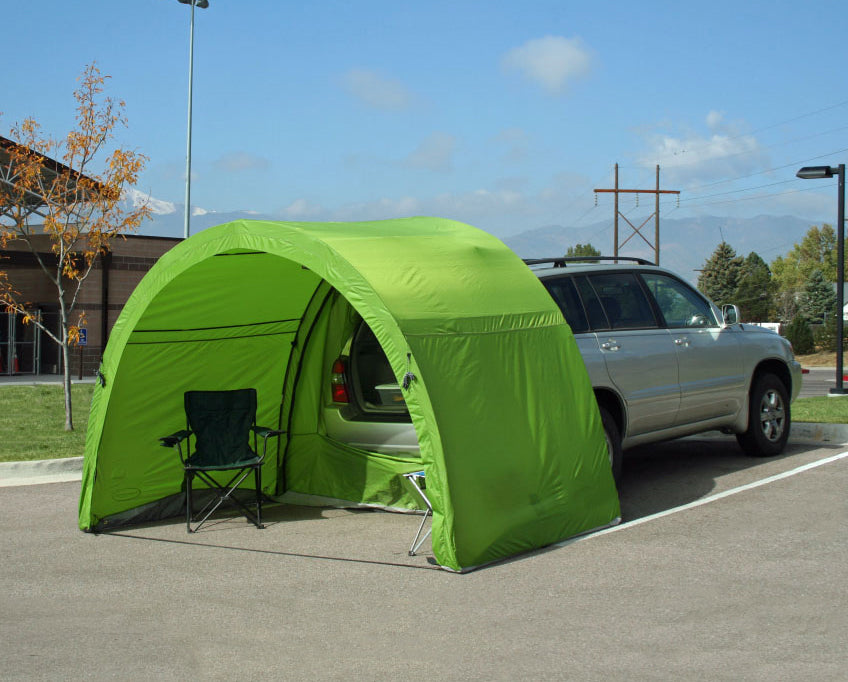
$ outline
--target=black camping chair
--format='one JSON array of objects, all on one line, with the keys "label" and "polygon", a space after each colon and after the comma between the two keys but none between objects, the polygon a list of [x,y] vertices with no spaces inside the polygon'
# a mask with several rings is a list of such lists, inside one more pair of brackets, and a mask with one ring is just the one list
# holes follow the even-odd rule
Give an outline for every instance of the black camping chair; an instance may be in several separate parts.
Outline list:
[{"label": "black camping chair", "polygon": [[[261,467],[267,451],[267,441],[269,437],[282,435],[282,431],[256,426],[257,395],[255,388],[224,391],[189,391],[184,394],[184,404],[188,428],[159,439],[163,447],[176,447],[185,472],[186,516],[188,533],[196,532],[200,527],[222,503],[227,502],[242,510],[248,519],[260,529],[264,527],[261,521],[262,494],[261,489]],[[194,519],[192,496],[193,482],[196,475],[216,494],[198,514],[203,516],[193,530],[191,526]],[[252,470],[255,476],[256,512],[252,512],[234,493],[250,474]],[[213,474],[231,471],[235,472],[226,484],[219,483]],[[257,437],[262,437],[262,455],[257,455]],[[194,454],[191,450],[191,435],[195,438]],[[250,431],[253,431],[253,449],[250,445]],[[186,444],[185,454],[182,446],[183,440]]]}]

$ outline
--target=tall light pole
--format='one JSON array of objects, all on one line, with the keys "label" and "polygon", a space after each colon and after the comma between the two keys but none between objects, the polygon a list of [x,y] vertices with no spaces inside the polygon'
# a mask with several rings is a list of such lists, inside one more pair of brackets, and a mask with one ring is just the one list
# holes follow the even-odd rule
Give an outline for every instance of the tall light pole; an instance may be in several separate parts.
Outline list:
[{"label": "tall light pole", "polygon": [[184,220],[184,238],[188,238],[190,234],[190,193],[191,171],[191,150],[192,128],[192,100],[193,78],[194,22],[195,7],[203,9],[208,8],[208,0],[177,0],[182,4],[187,4],[191,6],[189,64],[188,106],[186,169],[185,203]]},{"label": "tall light pole", "polygon": [[835,167],[825,166],[802,167],[797,173],[797,177],[804,179],[818,179],[838,177],[837,244],[837,289],[836,342],[837,350],[836,387],[829,390],[831,395],[846,395],[846,391],[843,386],[843,352],[844,308],[844,254],[845,190],[845,163]]}]

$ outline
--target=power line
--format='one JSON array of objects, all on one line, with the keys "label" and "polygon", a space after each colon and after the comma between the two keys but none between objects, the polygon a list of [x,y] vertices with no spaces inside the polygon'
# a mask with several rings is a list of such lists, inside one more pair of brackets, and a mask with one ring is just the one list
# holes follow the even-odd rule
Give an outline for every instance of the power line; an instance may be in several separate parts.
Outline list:
[{"label": "power line", "polygon": [[797,179],[793,178],[792,179],[750,187],[733,190],[706,195],[702,195],[684,199],[679,199],[680,203],[705,199],[718,196],[721,196],[760,189],[794,182],[797,182]]},{"label": "power line", "polygon": [[693,206],[687,206],[687,208],[699,208],[704,206],[708,206],[726,204],[774,197],[809,191],[821,190],[821,187],[810,187],[810,188],[791,190],[784,192],[772,193],[734,199],[730,199],[721,201],[708,202],[701,204],[697,204]]},{"label": "power line", "polygon": [[843,101],[832,105],[827,106],[811,112],[803,114],[787,120],[757,129],[749,133],[751,135],[790,123],[837,108],[848,104],[848,100]]},{"label": "power line", "polygon": [[[727,142],[738,140],[746,137],[750,137],[758,133],[778,127],[834,109],[848,105],[848,99],[844,101],[831,105],[782,121],[731,137],[726,138]],[[695,146],[695,150],[682,149],[678,152],[674,152],[658,159],[660,162],[666,159],[676,157],[681,154],[686,154],[692,151],[697,151],[698,147],[704,147],[708,146],[709,142],[703,142]],[[719,157],[723,159],[728,157]],[[696,160],[691,163],[697,163]]]},{"label": "power line", "polygon": [[[795,161],[776,167],[752,173],[745,175],[704,184],[688,188],[687,191],[691,191],[748,178],[763,174],[796,166],[820,159],[835,155],[841,153],[848,152],[848,148],[837,150],[824,154]],[[726,158],[724,157],[716,157],[719,158]]]}]

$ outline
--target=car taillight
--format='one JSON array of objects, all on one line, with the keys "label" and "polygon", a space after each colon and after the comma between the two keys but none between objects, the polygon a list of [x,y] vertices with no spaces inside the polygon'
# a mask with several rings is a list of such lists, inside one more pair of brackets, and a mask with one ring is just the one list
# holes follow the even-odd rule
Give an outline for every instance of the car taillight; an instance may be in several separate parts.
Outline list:
[{"label": "car taillight", "polygon": [[346,380],[346,364],[344,360],[340,358],[333,363],[331,374],[331,394],[333,403],[345,404],[349,404],[350,400],[348,388]]}]

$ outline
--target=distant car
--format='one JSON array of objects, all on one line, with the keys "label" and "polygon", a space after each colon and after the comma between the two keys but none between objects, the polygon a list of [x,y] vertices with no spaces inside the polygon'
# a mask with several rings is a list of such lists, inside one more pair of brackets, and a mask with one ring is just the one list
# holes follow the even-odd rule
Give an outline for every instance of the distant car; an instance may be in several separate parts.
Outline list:
[{"label": "distant car", "polygon": [[[801,389],[801,370],[788,341],[772,331],[754,325],[740,324],[737,306],[726,306],[721,310],[677,275],[640,259],[576,259],[559,258],[526,260],[559,307],[573,332],[590,377],[602,419],[613,473],[619,480],[624,450],[634,446],[718,429],[735,435],[743,450],[753,456],[774,456],[785,448],[791,425],[790,405]],[[371,330],[362,322],[331,370],[324,419],[330,437],[364,449],[410,457],[418,457],[418,442],[395,376]]]}]

